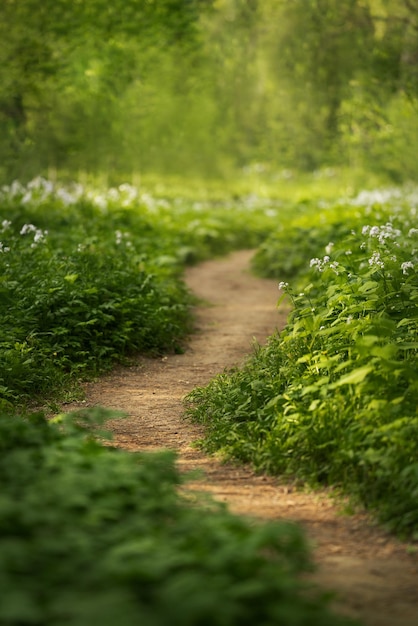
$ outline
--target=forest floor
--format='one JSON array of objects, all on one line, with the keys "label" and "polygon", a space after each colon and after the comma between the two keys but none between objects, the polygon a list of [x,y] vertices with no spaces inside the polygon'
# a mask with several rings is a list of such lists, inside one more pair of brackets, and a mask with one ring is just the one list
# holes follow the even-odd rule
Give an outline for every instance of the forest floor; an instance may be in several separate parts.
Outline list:
[{"label": "forest floor", "polygon": [[[285,307],[276,308],[279,295],[276,281],[256,278],[248,271],[252,251],[240,251],[223,258],[203,263],[186,271],[185,279],[189,287],[203,302],[196,307],[196,331],[191,337],[184,354],[169,355],[157,359],[139,358],[133,366],[117,369],[96,382],[86,384],[84,406],[98,405],[125,411],[127,418],[109,421],[106,426],[114,433],[113,444],[131,451],[144,451],[168,448],[177,450],[180,470],[202,469],[202,479],[192,483],[193,488],[211,493],[216,499],[226,502],[233,512],[264,520],[293,520],[303,527],[312,545],[317,570],[312,578],[323,587],[336,592],[335,609],[362,620],[365,626],[416,626],[418,622],[418,553],[388,534],[362,510],[349,515],[344,513],[344,503],[327,490],[311,492],[298,490],[278,478],[256,475],[250,468],[222,463],[198,450],[192,443],[202,436],[202,428],[184,420],[182,398],[196,386],[204,386],[211,378],[225,369],[242,363],[251,352],[254,340],[261,344],[276,329],[284,326],[288,312]],[[80,408],[78,404],[65,409]]]}]

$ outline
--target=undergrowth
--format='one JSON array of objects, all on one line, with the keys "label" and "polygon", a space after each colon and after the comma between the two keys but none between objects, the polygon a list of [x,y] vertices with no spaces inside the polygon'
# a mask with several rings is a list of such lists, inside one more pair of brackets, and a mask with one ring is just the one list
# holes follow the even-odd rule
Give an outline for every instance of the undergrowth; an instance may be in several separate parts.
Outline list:
[{"label": "undergrowth", "polygon": [[[259,470],[293,475],[314,484],[337,485],[375,512],[392,529],[402,535],[418,538],[418,286],[417,275],[418,259],[417,198],[412,193],[405,197],[397,193],[363,195],[344,206],[324,207],[314,217],[311,210],[306,217],[283,223],[279,232],[264,243],[256,262],[258,268],[265,264],[265,274],[291,276],[294,286],[283,280],[279,286],[294,307],[287,326],[256,351],[243,368],[221,374],[206,387],[194,390],[188,397],[188,415],[205,424],[207,432],[203,445],[208,452],[218,450],[252,464]],[[312,222],[311,238],[304,247],[305,234],[309,218]]]},{"label": "undergrowth", "polygon": [[39,178],[24,186],[16,182],[0,191],[0,403],[9,408],[42,400],[71,385],[73,381],[99,373],[118,361],[137,353],[157,354],[182,350],[182,341],[190,328],[192,299],[180,277],[184,265],[237,248],[255,246],[268,231],[277,215],[278,207],[272,206],[269,211],[249,200],[238,209],[234,204],[193,203],[176,199],[155,198],[126,184],[103,192],[89,190],[79,185],[64,186]]},{"label": "undergrowth", "polygon": [[175,467],[173,453],[133,454],[102,445],[97,441],[103,420],[109,416],[102,408],[59,417],[50,423],[40,414],[33,414],[29,419],[0,415],[0,579],[1,583],[0,624],[4,626],[138,626],[221,626],[246,625],[341,626],[350,622],[329,613],[329,598],[301,580],[301,574],[312,568],[305,541],[299,529],[291,524],[277,523],[254,525],[231,514],[221,505],[183,490],[185,495],[180,494],[179,487],[183,481]]}]

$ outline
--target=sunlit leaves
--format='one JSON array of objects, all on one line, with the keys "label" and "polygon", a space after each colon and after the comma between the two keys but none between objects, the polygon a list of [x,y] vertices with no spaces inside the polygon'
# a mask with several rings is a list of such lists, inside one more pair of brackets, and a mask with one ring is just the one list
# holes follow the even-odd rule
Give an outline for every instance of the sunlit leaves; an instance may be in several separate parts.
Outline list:
[{"label": "sunlit leaves", "polygon": [[[418,314],[417,251],[414,232],[416,197],[413,192],[405,202],[399,194],[361,206],[356,200],[344,206],[328,207],[314,216],[309,208],[304,215],[282,224],[278,233],[265,242],[256,259],[258,269],[266,263],[266,272],[280,276],[280,267],[287,277],[293,268],[295,286],[281,284],[294,307],[288,325],[251,359],[242,370],[223,375],[204,390],[189,395],[189,412],[196,419],[204,422],[208,430],[204,445],[209,450],[221,449],[225,453],[253,463],[258,468],[273,472],[296,474],[304,479],[340,485],[375,510],[398,531],[412,534],[417,531],[418,515],[415,474],[407,469],[416,462],[418,451],[415,433],[418,395]],[[250,397],[246,383],[261,378],[265,384],[258,387],[256,403],[251,396],[252,411],[246,408],[245,399]],[[314,235],[305,247],[300,237],[300,224],[312,220]],[[346,232],[340,230],[341,213],[347,215]],[[402,472],[409,477],[409,482],[399,479]],[[292,250],[290,267],[286,251]],[[308,263],[313,252],[315,262]]]}]

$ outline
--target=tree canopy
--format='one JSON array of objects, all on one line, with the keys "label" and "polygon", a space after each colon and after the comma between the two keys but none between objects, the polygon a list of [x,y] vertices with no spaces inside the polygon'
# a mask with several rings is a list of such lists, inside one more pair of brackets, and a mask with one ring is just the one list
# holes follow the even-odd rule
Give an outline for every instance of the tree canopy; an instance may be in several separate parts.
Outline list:
[{"label": "tree canopy", "polygon": [[327,165],[347,165],[377,168],[396,179],[417,175],[414,155],[418,141],[418,0],[194,0],[127,0],[110,3],[100,0],[3,0],[0,6],[0,129],[1,179],[26,178],[50,168],[69,171],[119,172],[121,176],[136,171],[176,172],[193,171],[214,175],[228,168],[261,163],[269,167],[313,169]]}]

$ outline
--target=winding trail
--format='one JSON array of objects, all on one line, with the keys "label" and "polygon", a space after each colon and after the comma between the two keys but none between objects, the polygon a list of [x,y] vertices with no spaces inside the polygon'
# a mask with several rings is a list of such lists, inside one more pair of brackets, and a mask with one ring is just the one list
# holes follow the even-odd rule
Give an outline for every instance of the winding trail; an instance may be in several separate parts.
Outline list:
[{"label": "winding trail", "polygon": [[302,524],[312,543],[318,568],[314,578],[320,584],[337,592],[336,609],[363,620],[365,626],[418,626],[418,556],[374,524],[363,511],[350,516],[341,515],[341,506],[334,502],[325,491],[310,493],[299,492],[275,478],[255,475],[249,468],[222,464],[191,446],[202,434],[202,429],[182,419],[182,398],[195,387],[205,385],[213,376],[227,368],[240,364],[251,351],[254,339],[261,344],[276,328],[284,327],[287,310],[277,309],[278,292],[276,281],[255,278],[248,270],[252,251],[239,251],[219,260],[209,261],[187,270],[185,277],[188,286],[204,302],[196,308],[197,327],[184,354],[167,356],[160,359],[139,358],[133,367],[119,368],[98,382],[86,384],[86,399],[82,406],[99,405],[123,410],[129,417],[107,423],[114,434],[114,444],[129,450],[151,450],[170,448],[178,451],[180,468],[186,470],[198,468],[203,470],[204,478],[193,486],[212,493],[215,498],[226,502],[234,512],[261,519],[290,519]]}]

